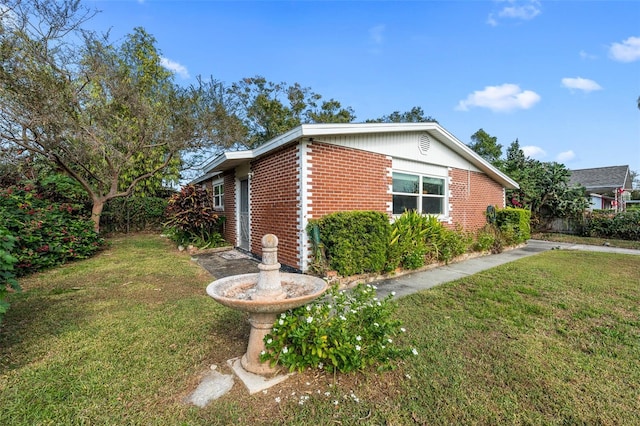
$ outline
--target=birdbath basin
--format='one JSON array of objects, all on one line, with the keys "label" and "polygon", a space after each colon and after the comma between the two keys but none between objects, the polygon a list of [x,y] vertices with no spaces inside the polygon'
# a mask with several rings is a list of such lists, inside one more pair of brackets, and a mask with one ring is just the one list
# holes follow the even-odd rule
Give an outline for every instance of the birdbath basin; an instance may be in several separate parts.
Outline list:
[{"label": "birdbath basin", "polygon": [[252,373],[262,375],[275,373],[277,369],[273,368],[267,363],[260,362],[260,353],[265,350],[264,337],[271,332],[274,323],[280,313],[303,305],[312,301],[322,295],[327,290],[327,284],[323,279],[306,275],[280,272],[280,265],[277,261],[277,250],[278,238],[272,234],[267,234],[262,238],[263,252],[262,263],[258,264],[259,273],[253,273],[231,276],[214,281],[207,286],[206,292],[218,302],[230,308],[249,313],[249,321],[251,329],[246,353],[242,356],[241,364],[244,369]]}]

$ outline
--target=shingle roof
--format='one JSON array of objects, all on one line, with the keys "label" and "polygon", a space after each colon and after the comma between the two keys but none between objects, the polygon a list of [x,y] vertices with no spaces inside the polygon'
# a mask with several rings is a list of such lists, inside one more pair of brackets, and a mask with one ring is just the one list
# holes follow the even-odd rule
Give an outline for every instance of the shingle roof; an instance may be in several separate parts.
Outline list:
[{"label": "shingle roof", "polygon": [[569,182],[572,185],[579,184],[585,187],[589,193],[604,193],[612,191],[618,188],[626,188],[631,189],[632,185],[630,177],[628,164],[621,166],[614,166],[574,170],[570,170],[571,174]]}]

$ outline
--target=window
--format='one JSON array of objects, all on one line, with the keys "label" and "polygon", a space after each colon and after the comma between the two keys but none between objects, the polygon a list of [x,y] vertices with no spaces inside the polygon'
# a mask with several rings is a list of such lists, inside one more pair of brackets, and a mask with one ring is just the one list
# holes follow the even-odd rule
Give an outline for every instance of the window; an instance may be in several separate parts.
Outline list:
[{"label": "window", "polygon": [[440,215],[445,214],[445,179],[404,173],[394,172],[392,189],[393,199],[393,214],[401,214],[406,210],[415,210],[423,214]]},{"label": "window", "polygon": [[213,205],[215,209],[220,209],[220,210],[224,209],[224,187],[223,182],[218,182],[220,183],[214,183],[213,186]]}]

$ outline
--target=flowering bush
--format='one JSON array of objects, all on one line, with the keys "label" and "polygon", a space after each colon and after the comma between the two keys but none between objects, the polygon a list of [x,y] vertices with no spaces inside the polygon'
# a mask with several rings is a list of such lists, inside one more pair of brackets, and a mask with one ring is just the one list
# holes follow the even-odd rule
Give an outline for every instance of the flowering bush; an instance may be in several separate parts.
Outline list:
[{"label": "flowering bush", "polygon": [[320,301],[288,311],[280,315],[273,327],[272,332],[265,337],[266,350],[261,354],[261,362],[269,361],[271,365],[279,364],[286,367],[291,371],[302,370],[307,367],[323,369],[330,371],[349,372],[363,369],[368,366],[379,363],[379,369],[392,368],[392,360],[403,358],[411,353],[417,354],[416,350],[403,348],[393,341],[396,336],[404,331],[399,320],[394,319],[393,315],[397,306],[390,295],[380,301],[376,296],[375,286],[361,284],[351,291],[339,291],[336,286],[332,287],[325,298]]},{"label": "flowering bush", "polygon": [[14,265],[18,260],[10,254],[15,244],[16,240],[6,229],[0,227],[0,323],[4,314],[8,310],[9,305],[5,298],[9,291],[21,291],[20,287],[16,279],[15,274]]},{"label": "flowering bush", "polygon": [[71,260],[88,258],[102,248],[104,241],[93,229],[93,223],[82,215],[83,206],[69,202],[61,202],[49,197],[37,184],[26,183],[0,190],[0,222],[16,239],[11,255],[17,257],[16,275],[20,276],[39,270],[64,263]]}]

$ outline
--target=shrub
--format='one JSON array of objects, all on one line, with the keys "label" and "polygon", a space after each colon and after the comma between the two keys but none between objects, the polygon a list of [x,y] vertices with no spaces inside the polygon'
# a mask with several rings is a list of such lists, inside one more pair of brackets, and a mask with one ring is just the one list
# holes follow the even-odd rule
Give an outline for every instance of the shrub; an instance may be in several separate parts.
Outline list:
[{"label": "shrub", "polygon": [[596,212],[592,212],[585,217],[583,234],[587,236],[605,238],[612,238],[628,240],[640,240],[640,210],[634,210],[615,214],[609,211]]},{"label": "shrub", "polygon": [[223,218],[216,213],[213,207],[212,196],[208,190],[199,186],[191,185],[185,185],[178,194],[175,194],[169,199],[166,212],[168,219],[165,223],[166,231],[170,238],[179,245],[192,244],[200,248],[214,247],[226,244],[220,234]]},{"label": "shrub", "polygon": [[527,241],[530,237],[530,225],[531,213],[529,210],[517,208],[506,208],[504,209],[496,209],[496,224],[501,232],[503,241],[507,245],[518,244]]},{"label": "shrub", "polygon": [[0,323],[10,304],[5,299],[9,291],[20,291],[21,289],[16,279],[14,266],[18,259],[10,254],[13,249],[17,240],[5,229],[0,227]]},{"label": "shrub", "polygon": [[404,331],[399,320],[393,318],[397,306],[390,295],[380,301],[376,296],[375,286],[361,284],[351,291],[340,291],[334,285],[323,300],[294,309],[280,315],[271,332],[264,338],[266,350],[261,354],[261,362],[269,361],[272,366],[278,364],[287,368],[291,371],[309,368],[317,368],[329,371],[350,372],[363,369],[377,363],[380,369],[393,368],[392,361],[406,356],[412,352],[417,355],[415,349],[409,350],[398,345],[394,340],[396,336]]},{"label": "shrub", "polygon": [[427,247],[426,235],[429,231],[429,219],[413,210],[408,210],[395,220],[391,227],[391,235],[389,247],[389,269],[394,269],[400,266],[406,269],[416,269],[425,265],[425,257],[429,250]]},{"label": "shrub", "polygon": [[390,226],[387,214],[371,211],[353,211],[349,212],[339,212],[327,215],[317,220],[310,221],[308,232],[317,224],[320,235],[320,240],[323,244],[329,266],[340,274],[346,276],[370,272],[380,272],[384,270],[387,263],[387,250],[390,232]]},{"label": "shrub", "polygon": [[16,239],[12,255],[17,258],[16,271],[18,276],[64,263],[72,260],[88,258],[102,248],[104,241],[93,229],[93,223],[81,213],[85,211],[83,205],[56,201],[56,199],[47,199],[35,184],[27,183],[0,190],[0,221]]},{"label": "shrub", "polygon": [[130,232],[152,230],[160,230],[167,219],[166,214],[168,203],[168,199],[157,197],[147,196],[116,197],[107,202],[101,217],[101,229],[105,232],[122,232],[126,233]]},{"label": "shrub", "polygon": [[454,258],[466,252],[473,240],[460,229],[452,230],[445,227],[436,216],[423,216],[412,209],[404,213],[393,222],[390,244],[390,265],[400,264],[404,269],[416,269],[423,266],[427,260],[448,262]]}]

